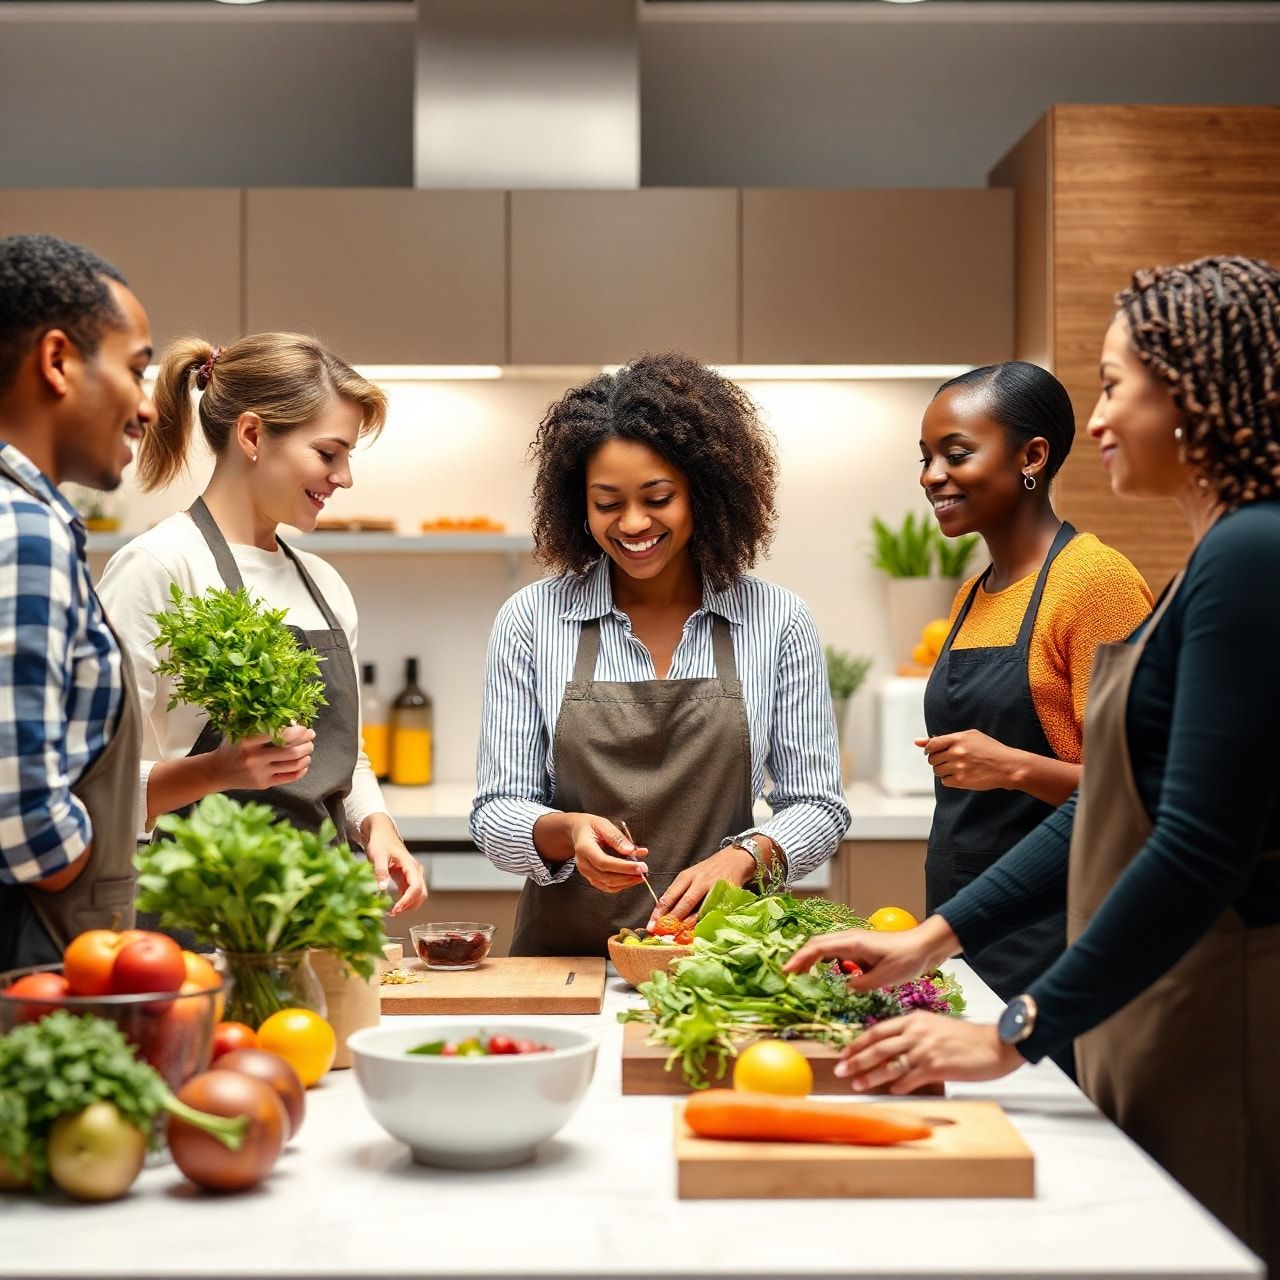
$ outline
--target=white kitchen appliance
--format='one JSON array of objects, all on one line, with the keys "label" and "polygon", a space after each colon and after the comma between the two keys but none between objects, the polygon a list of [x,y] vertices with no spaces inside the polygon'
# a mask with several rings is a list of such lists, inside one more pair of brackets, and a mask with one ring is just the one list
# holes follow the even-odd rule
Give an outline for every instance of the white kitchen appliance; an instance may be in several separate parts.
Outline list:
[{"label": "white kitchen appliance", "polygon": [[934,776],[921,749],[915,745],[915,739],[926,736],[924,709],[924,695],[927,679],[919,677],[891,677],[882,683],[877,692],[879,716],[879,781],[883,790],[892,795],[933,794]]}]

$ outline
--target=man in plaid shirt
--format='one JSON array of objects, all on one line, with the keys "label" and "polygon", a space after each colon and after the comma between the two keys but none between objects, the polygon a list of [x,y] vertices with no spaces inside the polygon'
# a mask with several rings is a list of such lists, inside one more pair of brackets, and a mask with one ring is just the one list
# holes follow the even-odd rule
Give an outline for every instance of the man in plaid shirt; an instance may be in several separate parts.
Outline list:
[{"label": "man in plaid shirt", "polygon": [[138,773],[137,714],[127,668],[91,583],[85,560],[85,530],[76,511],[55,489],[63,480],[114,490],[133,454],[129,446],[155,418],[143,378],[152,354],[147,316],[117,270],[87,250],[46,235],[0,238],[0,969],[56,959],[70,937],[84,928],[132,923],[133,790]]}]

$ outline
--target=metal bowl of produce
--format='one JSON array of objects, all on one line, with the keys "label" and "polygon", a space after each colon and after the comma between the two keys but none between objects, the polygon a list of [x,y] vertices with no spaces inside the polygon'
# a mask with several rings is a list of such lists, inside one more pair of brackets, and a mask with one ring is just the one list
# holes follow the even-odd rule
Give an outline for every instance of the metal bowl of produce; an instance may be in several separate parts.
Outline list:
[{"label": "metal bowl of produce", "polygon": [[668,972],[677,960],[692,955],[694,951],[693,944],[676,944],[668,937],[647,934],[639,931],[625,930],[607,941],[609,959],[621,978],[634,988],[647,981],[657,972]]},{"label": "metal bowl of produce", "polygon": [[492,1169],[531,1160],[540,1144],[560,1130],[578,1108],[594,1073],[599,1038],[592,1032],[554,1025],[508,1024],[486,1028],[477,1022],[433,1022],[427,1026],[396,1023],[363,1029],[348,1037],[358,1087],[373,1118],[393,1137],[408,1145],[416,1162],[459,1169]]},{"label": "metal bowl of produce", "polygon": [[62,965],[52,964],[15,970],[0,974],[0,1035],[20,1024],[35,1021],[57,1008],[74,1015],[91,1015],[113,1022],[137,1051],[139,1057],[153,1067],[173,1090],[209,1066],[212,1054],[214,1029],[220,1017],[230,983],[224,976],[220,986],[164,993],[75,996],[59,991],[54,979],[61,983]]}]

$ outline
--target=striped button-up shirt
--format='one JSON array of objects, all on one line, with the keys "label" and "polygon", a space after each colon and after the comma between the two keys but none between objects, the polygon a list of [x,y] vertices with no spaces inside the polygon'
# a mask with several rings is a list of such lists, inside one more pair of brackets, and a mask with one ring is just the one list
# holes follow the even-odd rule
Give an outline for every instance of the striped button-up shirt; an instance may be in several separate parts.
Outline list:
[{"label": "striped button-up shirt", "polygon": [[[564,688],[571,678],[583,621],[600,618],[600,644],[595,680],[630,682],[655,679],[651,654],[633,634],[629,617],[614,606],[607,559],[583,576],[546,578],[519,591],[500,610],[489,644],[475,797],[470,824],[474,841],[496,866],[547,885],[566,879],[574,869],[572,859],[552,870],[535,851],[532,826],[550,807],[557,777],[552,746]],[[753,801],[762,795],[767,771],[772,784],[767,800],[774,813],[769,820],[724,842],[758,832],[773,839],[783,851],[789,881],[801,878],[833,855],[848,827],[849,813],[842,794],[836,732],[823,655],[811,614],[796,594],[746,575],[722,592],[704,591],[702,606],[686,621],[667,679],[709,678],[716,675],[712,643],[712,614],[728,620],[745,703],[751,747]]]},{"label": "striped button-up shirt", "polygon": [[0,474],[0,883],[15,884],[42,879],[68,866],[83,854],[92,838],[88,814],[71,789],[104,747],[118,718],[123,696],[120,652],[107,626],[84,560],[85,531],[77,513],[36,466],[12,445],[2,444],[0,455],[47,503]]}]

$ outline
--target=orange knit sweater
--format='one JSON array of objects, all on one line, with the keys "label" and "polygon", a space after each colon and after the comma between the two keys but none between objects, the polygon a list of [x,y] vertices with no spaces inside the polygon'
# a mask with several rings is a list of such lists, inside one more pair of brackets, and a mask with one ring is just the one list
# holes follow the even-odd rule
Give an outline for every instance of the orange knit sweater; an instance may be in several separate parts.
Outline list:
[{"label": "orange knit sweater", "polygon": [[[1125,639],[1150,613],[1153,598],[1142,576],[1127,558],[1088,533],[1076,536],[1060,553],[1050,570],[1029,646],[1028,673],[1034,704],[1048,741],[1059,758],[1072,763],[1081,762],[1085,702],[1096,645]],[[979,589],[967,618],[952,646],[956,649],[1013,645],[1039,575],[1033,574],[994,594]],[[954,622],[975,578],[966,580],[953,603],[949,621]]]}]

